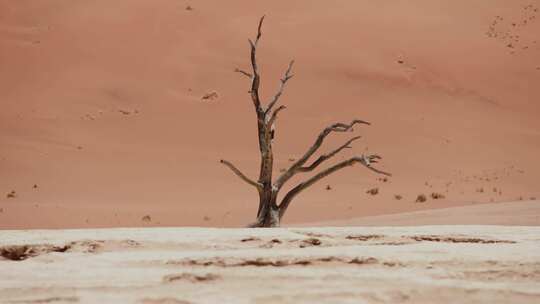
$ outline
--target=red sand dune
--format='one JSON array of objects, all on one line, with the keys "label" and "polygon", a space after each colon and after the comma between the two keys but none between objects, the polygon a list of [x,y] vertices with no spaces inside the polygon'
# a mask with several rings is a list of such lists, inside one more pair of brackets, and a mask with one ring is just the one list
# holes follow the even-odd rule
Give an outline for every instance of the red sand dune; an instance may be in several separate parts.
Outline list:
[{"label": "red sand dune", "polygon": [[[381,167],[394,174],[386,183],[359,166],[336,173],[297,198],[285,219],[286,223],[322,221],[479,203],[522,200],[540,196],[540,1],[454,1],[432,0],[398,1],[226,1],[119,0],[71,1],[0,0],[0,228],[45,228],[165,225],[240,226],[253,220],[257,205],[257,194],[218,162],[222,157],[233,162],[253,177],[259,166],[254,114],[248,93],[248,81],[233,72],[236,67],[248,69],[248,37],[253,37],[259,16],[267,14],[259,53],[263,79],[263,97],[270,98],[289,59],[297,59],[295,75],[281,101],[289,106],[278,123],[276,144],[277,170],[286,166],[289,158],[298,157],[310,145],[319,131],[329,123],[359,118],[374,124],[355,131],[363,137],[348,154],[370,151],[384,156]],[[446,195],[444,199],[415,203],[416,195],[434,192]],[[345,135],[337,135],[324,146],[330,149],[345,139]],[[203,94],[217,92],[217,99],[201,100]],[[371,197],[365,190],[378,186],[379,194]],[[151,221],[140,220],[148,214]]]}]

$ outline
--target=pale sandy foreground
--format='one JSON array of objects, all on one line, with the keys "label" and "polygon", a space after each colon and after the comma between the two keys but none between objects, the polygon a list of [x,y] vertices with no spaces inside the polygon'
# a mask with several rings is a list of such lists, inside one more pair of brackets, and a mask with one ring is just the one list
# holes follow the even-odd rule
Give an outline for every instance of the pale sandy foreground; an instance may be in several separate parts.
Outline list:
[{"label": "pale sandy foreground", "polygon": [[[0,245],[4,258],[0,258],[0,303],[296,303],[540,303],[540,227],[470,226],[423,226],[418,227],[362,227],[330,228],[248,229],[156,228],[72,230],[0,231]],[[21,251],[12,245],[30,245]]]},{"label": "pale sandy foreground", "polygon": [[[386,180],[357,166],[332,175],[299,196],[289,210],[284,224],[326,221],[459,206],[540,198],[540,23],[540,0],[424,0],[392,1],[354,0],[221,1],[211,0],[102,0],[84,1],[62,0],[0,0],[0,229],[42,229],[196,226],[242,226],[257,213],[258,195],[219,163],[220,158],[229,160],[251,178],[258,176],[259,158],[249,81],[234,70],[250,68],[248,37],[253,39],[259,17],[266,15],[260,47],[261,96],[266,104],[274,95],[289,61],[295,58],[294,76],[279,102],[287,107],[276,124],[274,177],[305,153],[322,129],[331,124],[356,118],[372,122],[372,126],[357,127],[354,133],[330,135],[319,152],[328,153],[353,136],[363,136],[343,157],[375,152],[384,158],[379,167],[394,175]],[[301,174],[286,185],[286,191],[308,177]],[[414,203],[421,193],[429,198],[424,204]],[[431,194],[443,194],[445,198],[431,200]],[[202,97],[214,93],[218,96],[210,100]],[[366,192],[377,187],[377,196]],[[152,221],[141,221],[148,214]]]}]

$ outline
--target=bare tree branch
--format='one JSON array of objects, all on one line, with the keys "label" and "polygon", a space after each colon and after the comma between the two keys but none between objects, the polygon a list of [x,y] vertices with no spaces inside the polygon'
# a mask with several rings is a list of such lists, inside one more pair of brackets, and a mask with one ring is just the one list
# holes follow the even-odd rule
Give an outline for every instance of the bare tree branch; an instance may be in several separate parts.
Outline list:
[{"label": "bare tree branch", "polygon": [[370,123],[365,121],[357,119],[348,124],[340,123],[336,123],[329,126],[322,131],[317,138],[315,142],[303,156],[294,163],[292,164],[290,168],[279,177],[275,183],[276,188],[279,189],[293,176],[299,171],[299,170],[309,159],[321,146],[328,135],[333,132],[345,132],[352,131],[353,126],[357,124],[365,124],[370,125]]},{"label": "bare tree branch", "polygon": [[252,100],[256,109],[259,117],[262,113],[263,112],[260,101],[259,92],[258,92],[260,84],[260,76],[258,72],[258,68],[256,59],[256,55],[257,47],[259,40],[262,35],[261,29],[265,16],[262,16],[259,22],[257,34],[256,38],[254,43],[250,38],[249,41],[251,48],[251,61],[253,73],[252,74],[252,83],[250,92],[251,94]]},{"label": "bare tree branch", "polygon": [[269,114],[273,107],[276,103],[277,103],[283,92],[287,82],[291,79],[294,75],[291,74],[292,68],[294,64],[294,60],[291,60],[287,69],[282,79],[280,79],[281,83],[277,93],[274,96],[268,105],[267,109],[265,110],[265,114]]},{"label": "bare tree branch", "polygon": [[279,206],[280,219],[286,211],[291,202],[298,194],[318,181],[331,174],[337,171],[346,167],[354,165],[355,163],[359,163],[371,170],[377,173],[389,176],[391,176],[391,174],[377,169],[372,167],[371,164],[377,162],[381,157],[377,155],[371,155],[367,156],[355,157],[341,162],[320,172],[309,179],[301,183],[288,192],[283,199]]},{"label": "bare tree branch", "polygon": [[327,154],[322,155],[310,165],[309,166],[305,166],[298,168],[298,172],[309,172],[315,169],[316,168],[325,161],[331,158],[336,155],[344,149],[349,148],[351,148],[350,145],[352,142],[361,138],[361,136],[356,136],[358,137],[354,137],[349,140],[344,144],[333,151]]},{"label": "bare tree branch", "polygon": [[270,128],[274,123],[277,118],[277,116],[279,113],[281,111],[287,108],[283,105],[274,110],[274,113],[273,111],[272,115],[267,124],[268,128]]},{"label": "bare tree branch", "polygon": [[259,41],[261,36],[262,36],[262,30],[261,32],[263,22],[265,18],[265,15],[263,15],[260,20],[258,25],[257,34],[255,42],[255,45],[257,45],[258,41]]},{"label": "bare tree branch", "polygon": [[251,79],[253,76],[252,74],[240,69],[236,68],[235,71],[236,72],[244,75]]},{"label": "bare tree branch", "polygon": [[225,160],[221,160],[220,162],[228,167],[239,177],[247,183],[255,187],[260,191],[262,189],[262,185],[261,184],[257,182],[252,180],[245,175],[231,163]]}]

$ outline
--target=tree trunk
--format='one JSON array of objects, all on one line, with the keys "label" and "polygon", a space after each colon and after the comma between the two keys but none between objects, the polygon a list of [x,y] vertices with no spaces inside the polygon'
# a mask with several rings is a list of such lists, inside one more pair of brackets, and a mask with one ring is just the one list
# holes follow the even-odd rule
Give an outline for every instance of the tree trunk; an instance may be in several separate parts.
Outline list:
[{"label": "tree trunk", "polygon": [[255,223],[248,225],[248,227],[253,228],[264,228],[279,227],[280,225],[280,216],[279,209],[276,204],[273,206],[265,205],[262,212]]},{"label": "tree trunk", "polygon": [[279,208],[276,203],[277,193],[271,190],[266,192],[261,193],[259,206],[261,206],[258,212],[256,222],[248,226],[250,227],[278,227],[280,224],[280,215]]}]

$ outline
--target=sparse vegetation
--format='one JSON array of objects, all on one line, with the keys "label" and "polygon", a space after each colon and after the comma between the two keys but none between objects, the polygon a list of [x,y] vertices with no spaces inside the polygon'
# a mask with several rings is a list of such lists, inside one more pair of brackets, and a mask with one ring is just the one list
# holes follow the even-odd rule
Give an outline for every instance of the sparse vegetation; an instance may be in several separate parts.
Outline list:
[{"label": "sparse vegetation", "polygon": [[6,197],[6,198],[10,199],[11,198],[16,198],[17,196],[17,195],[16,191],[13,190],[7,194]]},{"label": "sparse vegetation", "polygon": [[444,197],[446,196],[440,193],[433,192],[431,195],[431,198],[435,200],[442,199],[446,198]]},{"label": "sparse vegetation", "polygon": [[366,193],[372,195],[377,195],[379,193],[379,189],[377,188],[374,188],[367,190]]},{"label": "sparse vegetation", "polygon": [[418,195],[415,202],[418,203],[423,203],[427,201],[427,199],[426,195],[422,194],[421,194],[419,195]]}]

